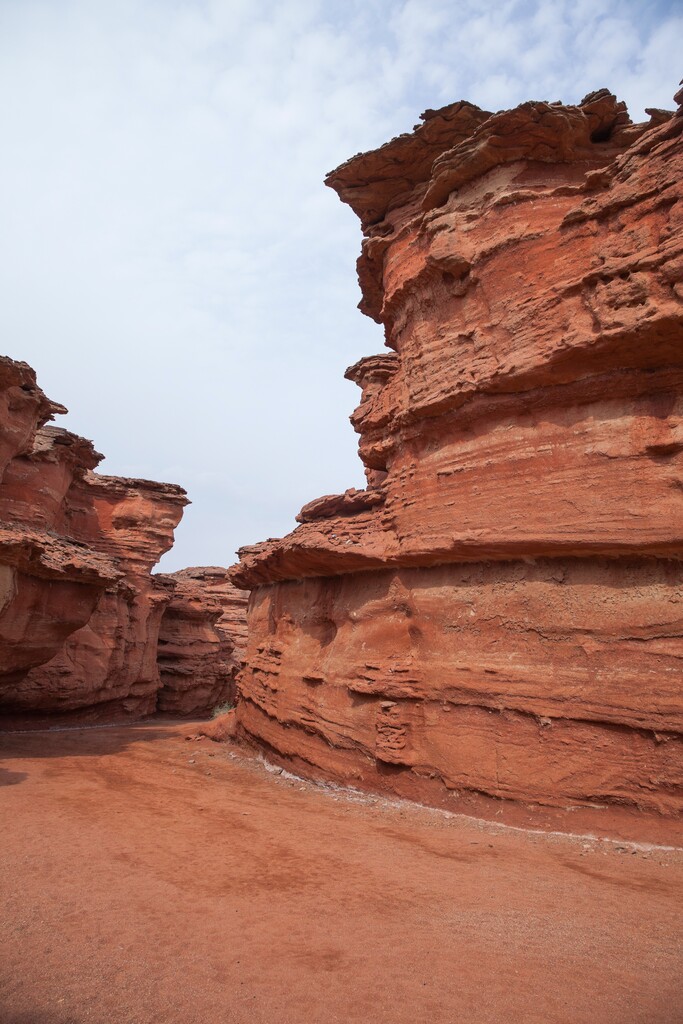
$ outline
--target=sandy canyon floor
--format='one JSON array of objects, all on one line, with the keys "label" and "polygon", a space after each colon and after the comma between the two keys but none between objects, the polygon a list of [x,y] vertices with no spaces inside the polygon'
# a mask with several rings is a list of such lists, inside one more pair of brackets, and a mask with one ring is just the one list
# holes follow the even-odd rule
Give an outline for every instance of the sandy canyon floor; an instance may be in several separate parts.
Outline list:
[{"label": "sandy canyon floor", "polygon": [[680,928],[683,869],[683,842],[661,845],[542,835],[374,798],[360,798],[279,775],[227,745],[186,740],[188,725],[149,725],[0,735],[1,883],[0,1021],[4,1024],[324,1024],[328,1022],[590,1024],[671,1024],[683,1020],[683,945]]}]

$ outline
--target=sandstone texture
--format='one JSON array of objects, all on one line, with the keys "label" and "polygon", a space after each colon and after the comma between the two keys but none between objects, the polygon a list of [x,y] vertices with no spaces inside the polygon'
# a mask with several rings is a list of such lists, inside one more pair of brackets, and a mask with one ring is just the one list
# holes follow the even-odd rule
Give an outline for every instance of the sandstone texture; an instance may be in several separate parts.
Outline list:
[{"label": "sandstone texture", "polygon": [[158,695],[157,710],[177,714],[190,715],[225,704],[234,704],[236,697],[236,677],[243,663],[246,634],[246,613],[247,595],[229,583],[226,569],[219,567],[192,567],[166,576],[174,585],[173,595],[163,614],[159,639],[158,658],[162,687]]},{"label": "sandstone texture", "polygon": [[67,501],[67,494],[79,488],[83,475],[101,459],[89,443],[69,433],[44,426],[55,413],[65,412],[63,407],[48,400],[36,383],[35,373],[28,365],[0,356],[0,701],[15,690],[33,667],[46,663],[59,651],[68,636],[88,621],[106,588],[117,586],[123,574],[105,552],[88,549],[78,532],[65,526],[65,520],[79,520],[85,532],[90,527],[88,510]]},{"label": "sandstone texture", "polygon": [[365,234],[358,268],[363,311],[383,325],[388,352],[362,360],[346,373],[363,391],[353,419],[369,486],[308,503],[288,537],[243,549],[231,579],[251,591],[248,647],[237,715],[241,735],[308,773],[453,806],[460,800],[502,798],[555,806],[619,803],[672,816],[683,807],[683,130],[683,111],[648,110],[650,122],[633,125],[623,103],[603,89],[574,106],[535,101],[494,115],[463,102],[422,115],[422,125],[375,151],[355,156],[326,179],[359,216]]},{"label": "sandstone texture", "polygon": [[[243,639],[245,598],[225,581],[225,570],[189,570],[197,575],[192,596],[173,575],[153,575],[151,570],[173,543],[174,531],[188,502],[184,489],[175,485],[102,475],[94,471],[102,457],[87,440],[46,423],[65,408],[49,401],[37,385],[32,368],[3,357],[0,361],[0,711],[4,716],[58,714],[81,718],[104,718],[145,715],[160,710],[180,713],[210,711],[217,678],[222,680],[221,692],[230,692]],[[186,610],[190,623],[203,616],[209,624],[225,616],[223,633],[210,629],[213,642],[198,661],[193,654],[181,671],[184,695],[173,704],[162,681],[158,660],[159,632],[164,613],[174,598],[166,625],[167,634]],[[206,587],[210,613],[198,612],[202,586]],[[217,653],[217,665],[210,665],[209,651]],[[216,596],[221,588],[227,593],[223,605]],[[176,651],[176,665],[183,659]]]}]

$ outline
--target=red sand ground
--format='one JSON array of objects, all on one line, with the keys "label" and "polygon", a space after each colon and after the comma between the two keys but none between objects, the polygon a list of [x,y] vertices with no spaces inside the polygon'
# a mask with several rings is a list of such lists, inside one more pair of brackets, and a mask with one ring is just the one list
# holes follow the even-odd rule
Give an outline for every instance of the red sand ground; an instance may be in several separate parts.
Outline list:
[{"label": "red sand ground", "polygon": [[329,1022],[522,1024],[667,1024],[683,1020],[683,952],[680,933],[683,851],[612,842],[542,836],[373,798],[358,799],[267,772],[262,765],[207,740],[186,742],[187,726],[152,725],[0,735],[2,936],[0,976],[1,1024],[325,1024]]}]

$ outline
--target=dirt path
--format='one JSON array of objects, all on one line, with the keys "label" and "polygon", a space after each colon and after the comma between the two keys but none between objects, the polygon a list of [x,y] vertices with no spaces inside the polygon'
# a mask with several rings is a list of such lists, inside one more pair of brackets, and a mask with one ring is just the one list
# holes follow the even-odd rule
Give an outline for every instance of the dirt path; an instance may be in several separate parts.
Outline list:
[{"label": "dirt path", "polygon": [[224,745],[184,741],[187,727],[151,726],[0,735],[0,884],[2,888],[0,1018],[2,1024],[315,1024],[338,1022],[461,1024],[672,1024],[683,1020],[681,909],[683,853],[611,843],[540,837],[378,800],[357,800],[268,773],[262,766],[231,755]]}]

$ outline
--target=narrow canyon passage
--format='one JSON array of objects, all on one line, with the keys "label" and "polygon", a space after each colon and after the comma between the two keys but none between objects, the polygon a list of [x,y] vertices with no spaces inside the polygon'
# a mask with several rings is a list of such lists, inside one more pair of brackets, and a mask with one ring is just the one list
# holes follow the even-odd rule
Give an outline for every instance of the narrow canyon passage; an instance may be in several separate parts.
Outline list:
[{"label": "narrow canyon passage", "polygon": [[2,946],[0,969],[0,1020],[5,1024],[224,1024],[360,1022],[437,1022],[562,1024],[673,1024],[681,1015],[683,965],[679,900],[683,878],[683,850],[533,834],[371,797],[355,797],[273,773],[230,746],[186,739],[193,726],[153,723],[148,725],[0,735]]}]

